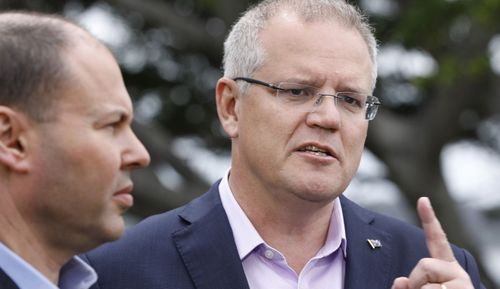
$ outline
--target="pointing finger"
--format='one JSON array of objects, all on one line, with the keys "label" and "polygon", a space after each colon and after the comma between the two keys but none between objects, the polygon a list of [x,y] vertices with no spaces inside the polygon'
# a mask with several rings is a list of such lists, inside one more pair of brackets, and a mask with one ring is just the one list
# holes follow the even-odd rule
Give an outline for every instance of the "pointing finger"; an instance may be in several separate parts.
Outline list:
[{"label": "pointing finger", "polygon": [[438,219],[437,218],[431,205],[429,198],[423,197],[418,200],[417,205],[417,210],[422,223],[422,225],[426,238],[427,246],[430,253],[431,257],[446,261],[454,261],[456,260],[454,256],[450,245]]}]

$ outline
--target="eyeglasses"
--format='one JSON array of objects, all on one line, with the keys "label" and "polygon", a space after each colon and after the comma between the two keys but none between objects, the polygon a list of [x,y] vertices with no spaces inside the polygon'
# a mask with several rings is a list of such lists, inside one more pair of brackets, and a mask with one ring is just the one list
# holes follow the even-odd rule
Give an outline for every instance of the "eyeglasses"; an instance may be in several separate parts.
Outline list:
[{"label": "eyeglasses", "polygon": [[381,103],[377,97],[354,92],[338,92],[334,94],[330,94],[320,93],[320,88],[302,84],[283,82],[275,84],[269,83],[259,80],[243,77],[235,77],[233,81],[244,81],[251,84],[261,85],[272,89],[276,91],[276,95],[281,101],[290,106],[295,106],[312,107],[306,104],[312,104],[312,106],[319,106],[325,97],[332,97],[336,106],[343,112],[348,113],[354,116],[364,113],[367,120],[373,120],[377,114],[378,108]]}]

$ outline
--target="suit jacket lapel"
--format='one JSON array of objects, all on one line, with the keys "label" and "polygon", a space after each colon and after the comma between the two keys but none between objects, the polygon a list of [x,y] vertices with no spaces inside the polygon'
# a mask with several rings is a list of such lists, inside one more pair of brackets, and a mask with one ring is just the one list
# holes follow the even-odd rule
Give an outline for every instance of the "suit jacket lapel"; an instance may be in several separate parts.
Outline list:
[{"label": "suit jacket lapel", "polygon": [[[186,227],[172,234],[173,239],[188,271],[197,289],[249,289],[233,237],[230,225],[220,200],[217,181],[212,187],[207,194],[186,206],[179,216],[186,222]],[[388,279],[393,269],[393,257],[391,234],[371,226],[376,217],[370,212],[358,206],[344,197],[341,197],[347,240],[347,251],[345,285],[344,289],[376,288],[390,288],[393,280]],[[379,240],[382,246],[374,249],[368,243],[368,239]]]},{"label": "suit jacket lapel", "polygon": [[230,225],[220,200],[217,181],[212,187],[207,194],[186,206],[179,216],[186,221],[187,226],[173,234],[174,241],[187,269],[188,270],[197,289],[247,289],[249,288],[237,250]]},{"label": "suit jacket lapel", "polygon": [[6,275],[6,273],[2,270],[0,268],[0,289],[19,289],[19,287],[14,283],[10,277]]},{"label": "suit jacket lapel", "polygon": [[[341,197],[342,207],[346,231],[347,245],[346,272],[344,289],[350,289],[373,288],[390,288],[393,280],[389,280],[390,272],[392,272],[392,265],[391,261],[393,257],[392,242],[390,234],[380,230],[371,225],[375,221],[375,216],[370,212],[358,206],[344,197]],[[381,243],[381,247],[372,248],[368,242],[367,239],[377,240]]]}]

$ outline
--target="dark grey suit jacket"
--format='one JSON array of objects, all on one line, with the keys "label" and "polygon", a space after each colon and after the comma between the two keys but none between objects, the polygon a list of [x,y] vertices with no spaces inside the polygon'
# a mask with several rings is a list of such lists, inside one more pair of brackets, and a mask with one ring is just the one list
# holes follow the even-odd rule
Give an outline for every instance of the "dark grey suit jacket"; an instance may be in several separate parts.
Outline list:
[{"label": "dark grey suit jacket", "polygon": [[[84,257],[97,271],[99,278],[93,289],[249,289],[233,237],[231,228],[220,200],[217,182],[207,193],[183,207],[147,219],[128,230],[120,240],[102,246],[88,253]],[[421,229],[394,219],[363,209],[346,198],[340,197],[346,226],[347,246],[345,289],[375,289],[390,288],[394,279],[401,276],[407,276],[420,259],[428,256],[424,235]],[[482,288],[474,258],[465,250],[453,246],[453,250],[458,261],[469,274],[476,289]],[[382,248],[372,249],[366,239],[377,239],[382,243]]]}]

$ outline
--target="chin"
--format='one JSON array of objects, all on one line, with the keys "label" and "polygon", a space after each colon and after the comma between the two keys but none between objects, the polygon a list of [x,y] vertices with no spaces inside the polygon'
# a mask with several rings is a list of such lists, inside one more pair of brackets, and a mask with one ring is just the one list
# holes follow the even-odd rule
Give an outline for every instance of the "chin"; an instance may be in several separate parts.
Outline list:
[{"label": "chin", "polygon": [[110,218],[101,231],[101,239],[102,243],[113,241],[114,241],[120,238],[123,234],[125,230],[125,224],[122,216],[114,216],[112,222]]},{"label": "chin", "polygon": [[342,194],[342,190],[336,188],[338,187],[329,183],[311,182],[306,183],[308,184],[304,184],[295,189],[295,195],[301,199],[306,201],[318,203],[323,203],[330,202]]},{"label": "chin", "polygon": [[121,216],[115,217],[117,216],[109,217],[105,217],[104,221],[100,220],[94,220],[91,226],[86,226],[84,230],[80,228],[78,231],[78,235],[73,239],[77,254],[85,252],[93,249],[105,243],[117,240],[122,236],[125,230],[125,227],[123,219]]},{"label": "chin", "polygon": [[313,192],[309,191],[309,192],[304,194],[304,193],[299,196],[303,200],[315,203],[328,203],[332,201],[337,197],[340,195],[333,192]]}]

